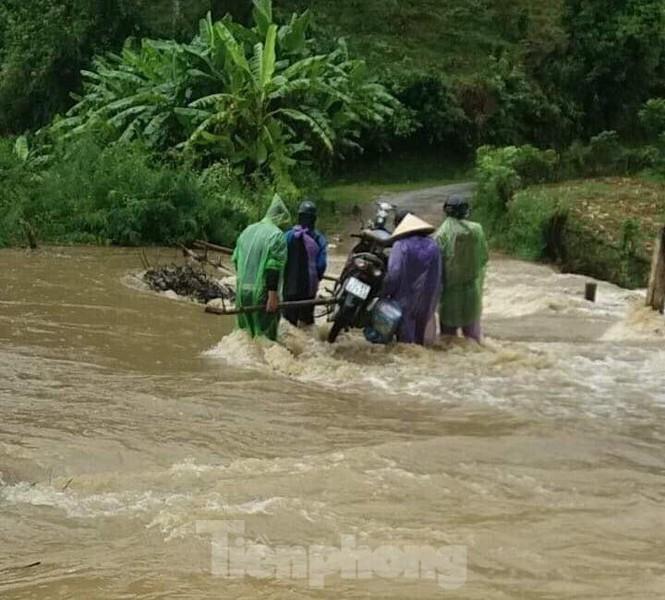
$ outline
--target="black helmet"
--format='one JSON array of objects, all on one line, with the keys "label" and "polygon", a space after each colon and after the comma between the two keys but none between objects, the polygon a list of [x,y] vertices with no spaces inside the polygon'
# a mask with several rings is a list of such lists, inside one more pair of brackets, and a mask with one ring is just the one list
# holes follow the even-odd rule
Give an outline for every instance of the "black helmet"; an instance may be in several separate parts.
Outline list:
[{"label": "black helmet", "polygon": [[443,208],[446,215],[457,219],[466,219],[470,213],[470,205],[468,200],[464,197],[460,195],[452,195],[446,199]]},{"label": "black helmet", "polygon": [[298,210],[298,215],[308,215],[312,217],[317,217],[317,210],[316,206],[314,202],[310,200],[306,200],[301,203]]},{"label": "black helmet", "polygon": [[404,219],[404,218],[412,212],[407,209],[403,208],[400,208],[396,210],[394,217],[394,227],[397,228]]},{"label": "black helmet", "polygon": [[304,200],[300,205],[298,211],[298,218],[299,224],[305,227],[313,228],[315,226],[317,215],[317,210],[316,206],[314,202],[310,200]]}]

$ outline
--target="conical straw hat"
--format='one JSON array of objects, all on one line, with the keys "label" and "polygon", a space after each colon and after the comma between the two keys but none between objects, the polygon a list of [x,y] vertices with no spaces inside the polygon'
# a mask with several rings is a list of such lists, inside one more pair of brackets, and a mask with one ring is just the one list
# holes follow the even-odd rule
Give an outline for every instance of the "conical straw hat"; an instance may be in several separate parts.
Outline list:
[{"label": "conical straw hat", "polygon": [[435,227],[416,216],[410,213],[402,221],[393,233],[392,238],[394,240],[411,235],[418,234],[429,235],[435,231]]}]

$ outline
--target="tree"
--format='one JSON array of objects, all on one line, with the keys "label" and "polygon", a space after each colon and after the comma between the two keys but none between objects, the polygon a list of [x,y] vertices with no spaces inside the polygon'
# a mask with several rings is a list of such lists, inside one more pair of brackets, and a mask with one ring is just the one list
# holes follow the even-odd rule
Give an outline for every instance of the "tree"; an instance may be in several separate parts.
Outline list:
[{"label": "tree", "polygon": [[584,128],[589,135],[626,124],[627,117],[632,119],[641,104],[663,86],[665,71],[665,6],[661,0],[566,0],[564,5],[563,24],[569,39],[555,69],[562,87],[578,103],[585,120]]},{"label": "tree", "polygon": [[258,172],[284,178],[296,162],[343,154],[350,148],[358,148],[357,142],[363,129],[380,127],[397,105],[396,100],[380,85],[372,81],[363,62],[351,59],[343,41],[328,54],[313,54],[307,34],[310,20],[308,12],[293,16],[288,23],[280,26],[273,22],[271,0],[255,0],[254,27],[248,28],[227,17],[215,23],[210,15],[201,21],[200,32],[189,44],[166,41],[144,40],[137,49],[128,44],[120,55],[109,55],[96,59],[92,70],[84,72],[84,94],[66,118],[56,123],[52,131],[67,137],[94,132],[110,140],[124,142],[139,138],[155,149],[188,152],[204,164],[222,159],[242,167],[246,175]]},{"label": "tree", "polygon": [[0,105],[0,133],[18,133],[44,124],[57,112],[71,106],[70,91],[80,86],[80,71],[94,51],[105,50],[123,39],[132,32],[132,7],[128,0],[32,0],[28,3],[21,0],[4,0],[0,4]]}]

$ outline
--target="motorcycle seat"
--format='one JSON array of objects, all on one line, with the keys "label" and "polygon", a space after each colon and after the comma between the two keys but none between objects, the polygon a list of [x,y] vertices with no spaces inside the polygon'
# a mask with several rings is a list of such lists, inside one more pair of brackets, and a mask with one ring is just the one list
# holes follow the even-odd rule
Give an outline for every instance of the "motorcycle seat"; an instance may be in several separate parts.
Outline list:
[{"label": "motorcycle seat", "polygon": [[366,240],[381,246],[387,247],[392,244],[391,234],[385,230],[379,229],[366,229],[361,232],[361,237]]}]

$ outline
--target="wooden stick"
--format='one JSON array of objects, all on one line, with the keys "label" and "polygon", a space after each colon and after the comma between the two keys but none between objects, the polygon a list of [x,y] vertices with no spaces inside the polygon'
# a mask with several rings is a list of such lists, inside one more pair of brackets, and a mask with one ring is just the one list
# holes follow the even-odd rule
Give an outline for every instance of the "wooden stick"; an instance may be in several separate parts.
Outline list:
[{"label": "wooden stick", "polygon": [[649,283],[646,302],[646,305],[663,314],[665,311],[665,227],[663,227],[656,241],[653,256]]},{"label": "wooden stick", "polygon": [[[216,307],[208,305],[205,309],[205,313],[224,316],[236,315],[256,312],[265,311],[265,305],[260,305],[244,307],[229,309]],[[333,298],[318,298],[313,300],[282,302],[278,304],[278,310],[293,308],[325,306],[331,306],[339,302]]]},{"label": "wooden stick", "polygon": [[146,250],[142,248],[140,252],[141,259],[145,269],[149,271],[152,267],[146,255],[145,251]]},{"label": "wooden stick", "polygon": [[217,245],[201,240],[196,240],[193,244],[194,247],[202,249],[211,250],[230,256],[234,253],[233,249]]},{"label": "wooden stick", "polygon": [[183,253],[183,255],[192,259],[196,261],[197,262],[202,262],[203,259],[185,246],[181,243],[177,244],[181,249]]},{"label": "wooden stick", "polygon": [[182,250],[184,255],[198,262],[203,263],[207,263],[216,268],[227,275],[233,276],[234,272],[228,268],[222,265],[221,262],[217,263],[214,263],[205,256],[200,256],[195,253],[187,248],[183,244],[179,244],[179,246]]}]

